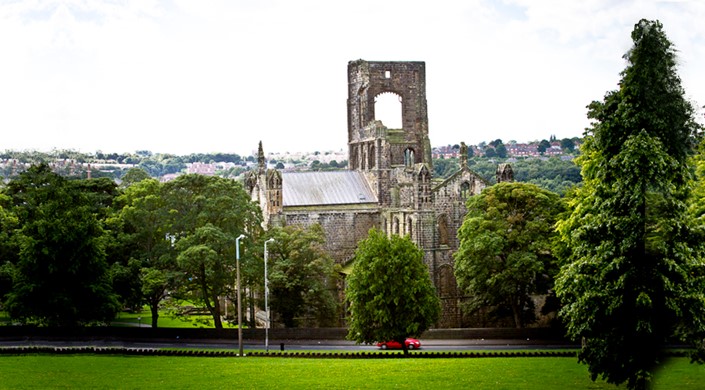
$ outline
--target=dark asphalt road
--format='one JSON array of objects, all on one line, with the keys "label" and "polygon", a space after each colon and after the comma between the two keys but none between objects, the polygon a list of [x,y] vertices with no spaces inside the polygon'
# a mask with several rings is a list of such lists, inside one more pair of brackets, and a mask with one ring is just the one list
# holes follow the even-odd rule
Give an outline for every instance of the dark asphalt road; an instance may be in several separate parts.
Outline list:
[{"label": "dark asphalt road", "polygon": [[[25,339],[26,340],[0,340],[0,348],[25,346],[30,347],[91,347],[106,348],[110,347],[159,349],[164,348],[205,349],[224,349],[229,350],[238,349],[238,340],[152,340],[134,341],[112,340],[81,340],[77,341]],[[431,339],[427,340],[421,339],[421,350],[434,351],[489,350],[539,350],[578,349],[577,345],[560,344],[553,341],[533,340],[495,340],[473,339],[452,340],[446,339]],[[372,351],[380,349],[372,345],[357,345],[353,342],[344,340],[269,340],[269,351],[279,351],[284,343],[284,350],[311,350]],[[243,340],[243,348],[250,350],[265,350],[264,341]]]}]

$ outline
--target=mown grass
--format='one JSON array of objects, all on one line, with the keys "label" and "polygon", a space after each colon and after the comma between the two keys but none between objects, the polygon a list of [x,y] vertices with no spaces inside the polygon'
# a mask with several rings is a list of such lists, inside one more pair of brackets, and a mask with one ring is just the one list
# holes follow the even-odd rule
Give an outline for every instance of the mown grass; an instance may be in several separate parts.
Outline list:
[{"label": "mown grass", "polygon": [[[542,358],[414,359],[312,359],[247,357],[243,358],[169,357],[83,355],[43,355],[9,356],[0,356],[0,388],[17,389],[56,388],[141,388],[194,388],[203,389],[228,388],[321,389],[376,388],[481,389],[611,389],[618,388],[601,381],[591,382],[585,367],[577,363],[575,358],[546,357]],[[701,389],[705,379],[705,367],[691,364],[687,358],[673,358],[656,377],[654,389]]]},{"label": "mown grass", "polygon": [[[158,328],[192,328],[196,327],[207,328],[214,328],[212,321],[212,317],[205,315],[194,315],[176,318],[170,315],[166,312],[160,312],[158,320]],[[139,313],[131,312],[120,312],[111,323],[112,326],[127,326],[134,327],[138,326],[145,327],[151,327],[152,316],[150,310],[145,310]],[[237,325],[224,321],[223,328],[237,328]]]},{"label": "mown grass", "polygon": [[11,322],[9,317],[6,312],[0,311],[0,326],[5,325],[9,325]]},{"label": "mown grass", "polygon": [[[165,312],[160,314],[158,321],[158,327],[163,328],[192,328],[196,327],[213,328],[212,319],[210,316],[198,315],[188,316],[179,318],[175,318]],[[116,317],[111,323],[112,326],[147,327],[151,327],[151,314],[148,309],[140,313],[130,312],[119,312]],[[0,326],[7,325],[11,325],[11,321],[6,312],[0,311]],[[237,328],[237,324],[231,324],[227,322],[223,322],[224,328]],[[205,324],[204,321],[210,321],[210,324]]]}]

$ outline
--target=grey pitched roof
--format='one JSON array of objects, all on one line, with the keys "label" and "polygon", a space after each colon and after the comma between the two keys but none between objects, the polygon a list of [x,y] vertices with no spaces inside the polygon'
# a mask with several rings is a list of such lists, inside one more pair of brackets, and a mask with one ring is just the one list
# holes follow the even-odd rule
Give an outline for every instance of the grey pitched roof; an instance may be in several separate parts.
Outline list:
[{"label": "grey pitched roof", "polygon": [[363,204],[376,203],[377,199],[362,173],[354,171],[334,171],[330,172],[282,172],[283,206],[333,205],[340,204]]}]

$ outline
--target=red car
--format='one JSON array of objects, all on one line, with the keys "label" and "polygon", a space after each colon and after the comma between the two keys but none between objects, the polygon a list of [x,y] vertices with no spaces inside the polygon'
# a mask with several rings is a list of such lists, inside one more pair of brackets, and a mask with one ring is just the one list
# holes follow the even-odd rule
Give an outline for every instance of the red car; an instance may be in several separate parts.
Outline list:
[{"label": "red car", "polygon": [[[377,342],[377,346],[382,349],[402,349],[402,345],[396,341],[387,341],[385,342]],[[404,341],[406,345],[409,350],[419,349],[421,345],[419,340],[412,338],[408,338]]]}]

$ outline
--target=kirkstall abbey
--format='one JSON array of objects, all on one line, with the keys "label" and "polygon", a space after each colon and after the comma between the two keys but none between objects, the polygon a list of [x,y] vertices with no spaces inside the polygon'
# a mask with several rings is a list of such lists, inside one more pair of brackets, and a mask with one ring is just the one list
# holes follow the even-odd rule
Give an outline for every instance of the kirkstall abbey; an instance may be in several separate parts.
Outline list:
[{"label": "kirkstall abbey", "polygon": [[[245,179],[245,187],[255,201],[260,203],[266,225],[321,225],[326,233],[327,249],[338,264],[347,265],[351,260],[358,241],[366,238],[371,228],[377,228],[389,234],[408,235],[422,250],[443,306],[442,315],[437,327],[460,327],[469,325],[460,310],[460,298],[453,273],[453,254],[460,245],[456,234],[466,213],[465,202],[469,196],[478,194],[489,184],[467,167],[467,151],[463,145],[460,169],[443,182],[432,181],[432,164],[427,113],[425,62],[376,62],[357,60],[348,63],[348,131],[349,169],[345,171],[321,172],[284,172],[266,168],[263,150],[260,143],[258,169],[251,171]],[[397,95],[401,103],[402,115],[402,129],[390,129],[375,119],[375,99],[384,92]],[[499,165],[497,172],[497,181],[512,180],[511,166]]]}]

